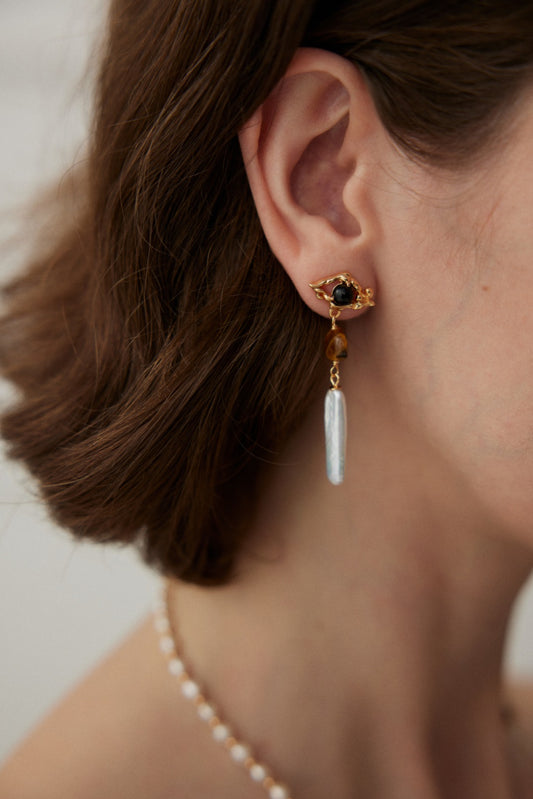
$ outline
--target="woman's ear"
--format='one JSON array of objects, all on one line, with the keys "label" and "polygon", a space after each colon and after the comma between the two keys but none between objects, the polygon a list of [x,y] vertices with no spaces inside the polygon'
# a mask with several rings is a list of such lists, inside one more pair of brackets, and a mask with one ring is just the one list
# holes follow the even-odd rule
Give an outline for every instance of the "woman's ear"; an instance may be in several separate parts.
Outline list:
[{"label": "woman's ear", "polygon": [[315,311],[327,315],[328,309],[309,287],[309,283],[329,275],[349,271],[364,286],[375,286],[371,248],[377,226],[374,212],[372,175],[378,168],[378,135],[384,132],[367,86],[358,69],[344,58],[324,50],[302,48],[297,51],[284,77],[265,102],[239,132],[241,149],[252,193],[264,232],[274,254],[286,270],[304,301]]}]

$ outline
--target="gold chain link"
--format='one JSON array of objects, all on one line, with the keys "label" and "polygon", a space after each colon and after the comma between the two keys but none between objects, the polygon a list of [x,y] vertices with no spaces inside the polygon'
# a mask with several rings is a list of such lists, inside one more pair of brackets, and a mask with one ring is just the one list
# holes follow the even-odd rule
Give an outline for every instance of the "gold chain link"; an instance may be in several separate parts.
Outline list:
[{"label": "gold chain link", "polygon": [[334,308],[333,305],[330,305],[329,314],[332,321],[332,329],[335,329],[337,326],[336,321],[340,315],[341,314],[341,310]]},{"label": "gold chain link", "polygon": [[330,375],[331,387],[334,389],[338,389],[340,386],[340,379],[339,362],[334,360],[330,369]]}]

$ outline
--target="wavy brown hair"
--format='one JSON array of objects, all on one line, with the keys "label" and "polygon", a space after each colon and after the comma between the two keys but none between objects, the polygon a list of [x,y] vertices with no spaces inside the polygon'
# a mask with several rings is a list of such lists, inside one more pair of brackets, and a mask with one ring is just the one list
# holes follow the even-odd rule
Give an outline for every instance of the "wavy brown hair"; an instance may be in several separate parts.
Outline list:
[{"label": "wavy brown hair", "polygon": [[237,554],[246,536],[263,463],[273,461],[315,397],[323,321],[303,304],[265,241],[250,194],[236,134],[281,79],[298,45],[325,48],[348,58],[362,70],[387,131],[411,156],[457,170],[496,139],[501,115],[529,77],[533,55],[533,3],[498,0],[347,0],[343,2],[288,0],[114,0],[96,90],[94,125],[87,164],[68,191],[63,188],[52,241],[41,244],[26,271],[6,288],[7,309],[0,325],[0,361],[4,374],[19,388],[19,399],[3,417],[2,431],[13,457],[23,460],[35,478],[54,519],[77,535],[99,541],[136,542],[148,563],[168,574],[199,584],[220,584],[232,578]]}]

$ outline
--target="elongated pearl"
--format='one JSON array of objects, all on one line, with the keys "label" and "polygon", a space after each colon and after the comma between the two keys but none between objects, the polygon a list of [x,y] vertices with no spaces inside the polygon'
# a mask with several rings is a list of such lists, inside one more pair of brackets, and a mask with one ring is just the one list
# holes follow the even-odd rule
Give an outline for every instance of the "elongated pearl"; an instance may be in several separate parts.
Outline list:
[{"label": "elongated pearl", "polygon": [[326,395],[324,418],[325,422],[326,460],[327,475],[331,483],[335,485],[341,484],[344,479],[344,475],[346,440],[346,407],[344,393],[339,389],[329,389]]}]

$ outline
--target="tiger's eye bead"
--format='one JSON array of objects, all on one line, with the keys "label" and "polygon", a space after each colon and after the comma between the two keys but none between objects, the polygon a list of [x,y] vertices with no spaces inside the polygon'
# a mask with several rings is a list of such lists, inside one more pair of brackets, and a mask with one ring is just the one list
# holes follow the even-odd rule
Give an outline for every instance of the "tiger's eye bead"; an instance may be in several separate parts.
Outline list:
[{"label": "tiger's eye bead", "polygon": [[325,353],[327,358],[333,361],[347,357],[347,340],[344,332],[337,328],[333,328],[327,334],[325,343],[326,347]]}]

